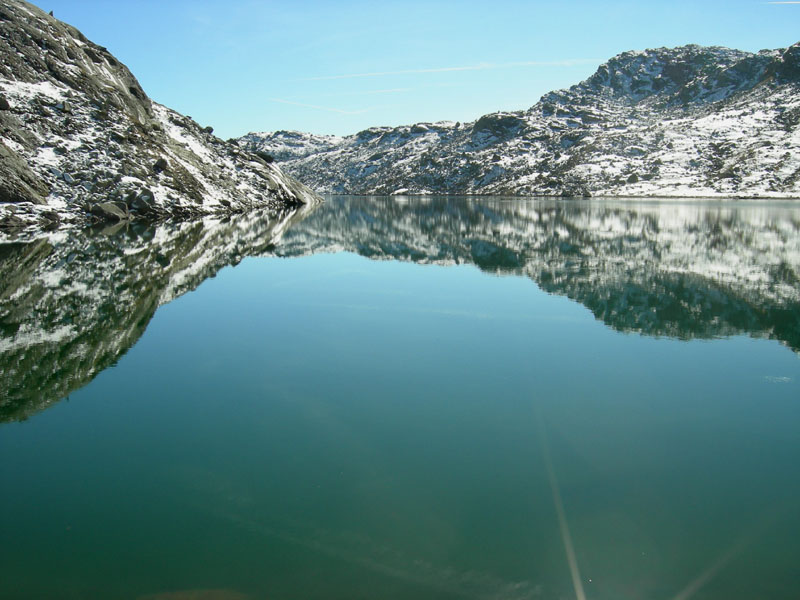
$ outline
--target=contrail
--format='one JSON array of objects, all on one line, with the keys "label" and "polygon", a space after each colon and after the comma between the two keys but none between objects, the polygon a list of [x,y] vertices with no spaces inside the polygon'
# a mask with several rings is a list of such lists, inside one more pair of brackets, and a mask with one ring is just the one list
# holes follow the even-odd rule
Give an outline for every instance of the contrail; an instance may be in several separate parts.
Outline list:
[{"label": "contrail", "polygon": [[562,538],[577,600],[586,600],[586,596],[583,588],[582,581],[562,499],[551,456],[544,423],[539,410],[537,406],[536,413],[543,456],[560,528]]}]

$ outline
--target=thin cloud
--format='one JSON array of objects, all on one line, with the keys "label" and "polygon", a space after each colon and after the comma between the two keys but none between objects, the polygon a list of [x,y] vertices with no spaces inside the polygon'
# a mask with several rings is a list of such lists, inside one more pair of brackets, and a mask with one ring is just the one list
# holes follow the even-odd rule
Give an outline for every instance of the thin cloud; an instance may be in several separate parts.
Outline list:
[{"label": "thin cloud", "polygon": [[393,88],[389,89],[379,89],[358,91],[336,92],[322,94],[318,96],[327,98],[334,97],[347,97],[367,95],[387,95],[407,93],[415,90],[412,88]]},{"label": "thin cloud", "polygon": [[386,89],[370,90],[362,92],[358,92],[356,93],[373,94],[387,94],[402,93],[412,91],[412,88],[392,88],[390,89]]},{"label": "thin cloud", "polygon": [[505,63],[480,63],[473,65],[433,68],[411,69],[391,71],[356,73],[320,76],[297,79],[293,81],[316,81],[389,76],[397,75],[438,73],[451,72],[488,70],[543,66],[552,67],[565,67],[586,64],[599,64],[603,60],[587,58],[583,59],[570,59],[554,61],[532,61]]},{"label": "thin cloud", "polygon": [[[315,94],[315,99],[346,98],[369,96],[390,96],[398,94],[405,94],[415,91],[415,88],[392,88],[389,89],[358,90],[337,92],[328,92]],[[292,102],[302,100],[305,96],[297,94],[286,96],[280,101],[287,102]]]},{"label": "thin cloud", "polygon": [[331,107],[327,107],[297,102],[275,98],[269,98],[269,100],[273,102],[297,106],[346,115],[353,115],[362,114],[373,110],[372,108],[362,109],[363,110],[350,111]]}]

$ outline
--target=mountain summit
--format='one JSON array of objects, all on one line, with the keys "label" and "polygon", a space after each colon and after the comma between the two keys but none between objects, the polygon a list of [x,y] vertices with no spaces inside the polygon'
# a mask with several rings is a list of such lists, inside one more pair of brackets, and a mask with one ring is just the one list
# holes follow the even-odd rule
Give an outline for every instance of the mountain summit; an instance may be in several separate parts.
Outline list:
[{"label": "mountain summit", "polygon": [[53,226],[63,221],[82,222],[88,218],[120,220],[135,218],[188,217],[214,213],[238,212],[257,207],[274,208],[314,201],[313,193],[262,159],[214,136],[211,126],[203,128],[194,121],[151,100],[128,69],[103,48],[87,40],[78,30],[22,0],[7,0],[0,4],[0,229],[17,229],[38,225]]},{"label": "mountain summit", "polygon": [[274,156],[285,170],[320,192],[355,194],[491,194],[589,196],[729,196],[790,197],[800,195],[800,43],[789,48],[751,53],[719,47],[688,46],[625,52],[602,64],[590,78],[568,89],[548,93],[529,110],[491,113],[467,124],[445,122],[396,127],[376,127],[342,138],[286,132],[248,134],[239,140],[241,147]]}]

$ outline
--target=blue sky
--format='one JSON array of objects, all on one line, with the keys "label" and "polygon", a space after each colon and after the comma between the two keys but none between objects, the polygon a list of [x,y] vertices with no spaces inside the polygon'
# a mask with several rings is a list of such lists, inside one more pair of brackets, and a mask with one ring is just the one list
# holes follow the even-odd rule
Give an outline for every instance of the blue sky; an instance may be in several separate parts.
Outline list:
[{"label": "blue sky", "polygon": [[203,125],[212,125],[221,137],[239,136],[249,131],[293,129],[318,133],[349,134],[371,126],[443,120],[470,121],[490,111],[529,108],[546,92],[571,85],[589,76],[601,62],[625,50],[693,43],[726,46],[750,51],[787,46],[800,41],[800,2],[780,3],[747,0],[643,1],[533,1],[494,0],[450,2],[424,1],[361,1],[148,0],[36,0],[37,5],[82,30],[92,40],[107,48],[130,68],[153,99],[193,117]]}]

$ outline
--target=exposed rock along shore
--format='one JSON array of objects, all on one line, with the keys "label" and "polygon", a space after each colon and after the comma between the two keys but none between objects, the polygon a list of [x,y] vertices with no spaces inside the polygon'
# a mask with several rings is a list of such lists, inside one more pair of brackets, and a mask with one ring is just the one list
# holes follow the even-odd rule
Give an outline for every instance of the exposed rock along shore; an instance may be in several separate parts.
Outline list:
[{"label": "exposed rock along shore", "polygon": [[528,110],[491,113],[469,123],[439,122],[396,127],[374,127],[346,137],[314,135],[291,131],[252,133],[239,139],[239,146],[271,156],[288,172],[319,192],[342,194],[461,194],[577,196],[800,197],[800,43],[788,48],[751,53],[719,47],[688,46],[622,53],[600,66],[594,75],[569,89],[549,93]]},{"label": "exposed rock along shore", "polygon": [[213,130],[149,99],[131,72],[105,49],[91,42],[76,29],[22,0],[8,0],[0,4],[0,229],[8,231],[57,226],[63,222],[81,223],[91,220],[117,220],[182,218],[266,208],[277,209],[319,200],[313,192],[259,157],[213,135]]}]

